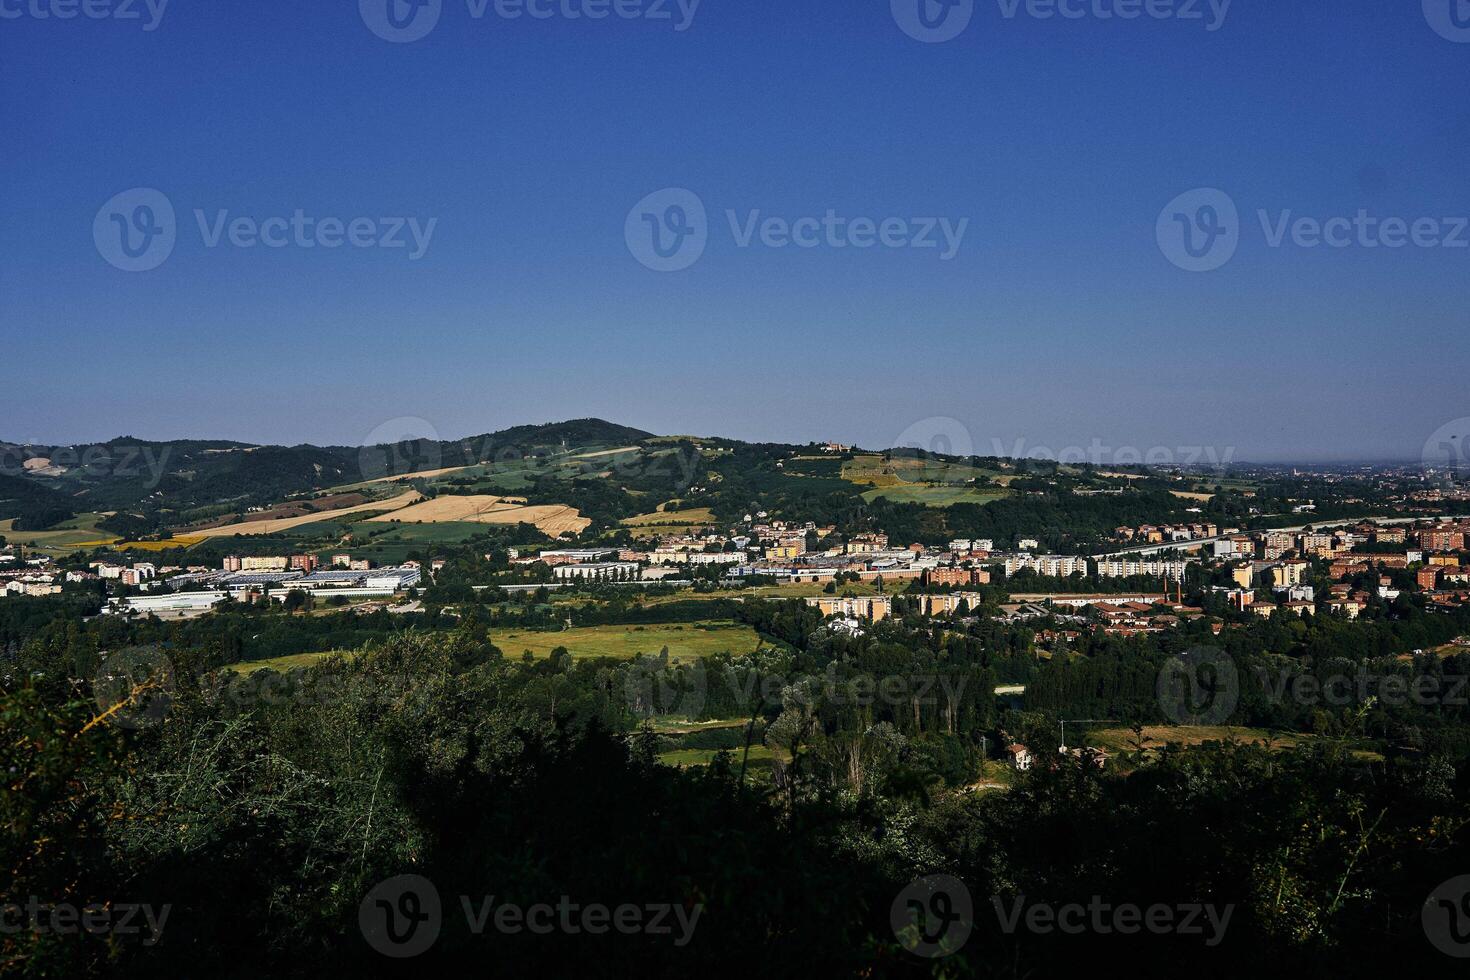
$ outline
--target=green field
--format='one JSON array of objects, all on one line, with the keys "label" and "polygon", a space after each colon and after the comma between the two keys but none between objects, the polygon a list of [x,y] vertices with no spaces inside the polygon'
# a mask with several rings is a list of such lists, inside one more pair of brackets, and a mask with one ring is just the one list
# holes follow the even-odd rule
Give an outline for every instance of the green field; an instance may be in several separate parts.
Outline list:
[{"label": "green field", "polygon": [[759,639],[753,628],[728,622],[706,622],[677,624],[596,626],[557,631],[498,630],[491,633],[492,642],[511,658],[519,658],[526,649],[536,658],[547,657],[556,647],[565,647],[574,658],[609,657],[628,660],[640,654],[655,656],[666,646],[671,661],[685,661],[723,652],[741,655],[754,651],[759,645]]},{"label": "green field", "polygon": [[221,669],[240,674],[249,674],[261,669],[267,669],[282,673],[298,668],[308,668],[337,653],[350,658],[357,655],[352,651],[328,651],[305,653],[253,661],[246,661],[227,665]]},{"label": "green field", "polygon": [[[1306,733],[1277,732],[1273,733],[1261,728],[1223,726],[1145,726],[1143,733],[1145,737],[1144,747],[1146,752],[1155,753],[1169,743],[1176,743],[1188,747],[1196,746],[1208,741],[1226,741],[1231,739],[1246,744],[1270,745],[1273,750],[1286,750],[1309,744],[1317,737]],[[1132,731],[1125,728],[1109,728],[1088,732],[1076,741],[1102,747],[1113,753],[1135,751],[1135,739]],[[1375,753],[1356,749],[1354,755],[1365,760],[1382,759]],[[1069,741],[1075,740],[1069,734]]]},{"label": "green field", "polygon": [[858,456],[844,463],[841,470],[841,477],[850,482],[882,487],[929,483],[959,485],[971,480],[983,480],[997,476],[998,472],[964,464],[899,456],[886,460],[880,456]]},{"label": "green field", "polygon": [[691,722],[684,718],[676,716],[659,716],[652,720],[652,729],[661,734],[680,735],[706,731],[733,728],[742,728],[748,724],[750,720],[741,718],[727,719],[717,719],[699,722]]},{"label": "green field", "polygon": [[353,534],[353,550],[370,554],[375,550],[397,552],[428,544],[460,544],[479,538],[486,538],[507,527],[460,521],[448,521],[434,523],[410,524],[360,523],[352,525],[347,529]]},{"label": "green field", "polygon": [[714,515],[709,508],[690,508],[692,509],[667,511],[660,509],[653,512],[623,519],[620,523],[626,526],[642,529],[656,527],[669,527],[706,525],[717,523]]},{"label": "green field", "polygon": [[593,447],[583,447],[574,453],[559,453],[553,456],[478,464],[457,472],[432,478],[431,483],[473,488],[475,492],[505,495],[514,495],[531,489],[539,479],[548,475],[565,482],[581,478],[593,478],[608,470],[615,472],[621,467],[627,467],[640,453],[636,447]]},{"label": "green field", "polygon": [[[657,757],[660,762],[666,765],[682,768],[709,765],[720,750],[712,749],[678,749],[668,752],[660,753]],[[772,749],[762,744],[752,744],[749,749],[748,761],[751,768],[760,768],[769,767],[776,754]],[[734,764],[737,768],[745,756],[745,748],[729,749]]]},{"label": "green field", "polygon": [[1001,488],[980,488],[960,486],[917,484],[899,484],[872,489],[862,494],[863,499],[870,503],[882,496],[895,503],[917,503],[929,507],[942,508],[962,503],[986,504],[1003,498],[1009,494]]},{"label": "green field", "polygon": [[[1206,741],[1224,741],[1231,738],[1244,743],[1258,742],[1264,744],[1270,739],[1274,747],[1286,748],[1297,746],[1311,737],[1309,736],[1278,732],[1273,739],[1265,729],[1224,726],[1144,726],[1145,749],[1160,748],[1170,742],[1191,746],[1201,744]],[[1134,751],[1134,733],[1127,728],[1107,728],[1088,733],[1088,742],[1097,744],[1111,751]]]},{"label": "green field", "polygon": [[842,465],[842,479],[871,488],[861,494],[865,501],[871,502],[881,497],[897,503],[917,503],[929,507],[942,508],[961,503],[986,504],[1007,496],[1008,490],[988,484],[990,479],[999,477],[998,473],[973,466],[900,456],[885,460],[882,456],[858,456]]},{"label": "green field", "polygon": [[[754,651],[761,643],[753,628],[728,622],[706,622],[697,623],[584,627],[558,631],[500,630],[492,632],[491,639],[507,658],[520,658],[527,649],[537,658],[547,658],[556,647],[563,646],[577,659],[604,657],[631,659],[640,654],[655,656],[667,646],[671,662],[686,662],[717,653],[745,654]],[[336,652],[349,657],[357,655],[353,650],[306,653],[228,665],[223,669],[247,674],[263,668],[282,672],[312,666]],[[698,726],[682,725],[684,731],[733,726],[736,721]]]},{"label": "green field", "polygon": [[16,531],[12,529],[13,519],[0,521],[0,534],[6,537],[8,541],[50,553],[62,553],[75,550],[80,546],[118,540],[116,536],[97,529],[96,524],[106,517],[100,513],[84,513],[44,531]]}]

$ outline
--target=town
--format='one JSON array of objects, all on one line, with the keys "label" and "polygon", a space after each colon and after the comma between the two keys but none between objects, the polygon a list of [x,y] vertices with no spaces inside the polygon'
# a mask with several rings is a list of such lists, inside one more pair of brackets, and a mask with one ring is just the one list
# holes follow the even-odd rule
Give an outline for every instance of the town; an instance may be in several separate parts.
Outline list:
[{"label": "town", "polygon": [[[500,585],[509,591],[607,586],[688,588],[696,577],[718,569],[720,586],[737,589],[749,585],[818,584],[828,593],[804,601],[851,627],[892,616],[895,596],[912,595],[922,616],[947,616],[977,608],[983,598],[972,588],[1045,579],[1059,584],[1149,582],[1150,588],[1093,594],[1073,588],[1014,592],[999,610],[1008,621],[1054,616],[1116,635],[1163,631],[1183,618],[1204,617],[1205,598],[1218,599],[1235,612],[1256,617],[1335,615],[1356,619],[1374,598],[1390,602],[1406,590],[1420,592],[1434,606],[1453,608],[1470,603],[1469,519],[1354,521],[1341,526],[1315,525],[1296,530],[1242,530],[1212,525],[1117,527],[1118,552],[1088,556],[1037,554],[1038,539],[1021,536],[1007,549],[986,538],[894,545],[882,531],[841,537],[834,527],[769,519],[760,513],[727,533],[667,534],[646,550],[622,547],[507,549],[504,556],[524,581]],[[171,616],[200,615],[228,598],[282,602],[292,592],[336,602],[400,597],[431,583],[446,559],[381,567],[348,552],[224,558],[220,568],[95,560],[84,569],[67,569],[16,544],[0,550],[0,595],[60,595],[64,584],[98,582],[108,593],[105,613]],[[868,583],[879,595],[844,594],[846,583]],[[1129,545],[1149,546],[1149,554],[1128,551]]]}]

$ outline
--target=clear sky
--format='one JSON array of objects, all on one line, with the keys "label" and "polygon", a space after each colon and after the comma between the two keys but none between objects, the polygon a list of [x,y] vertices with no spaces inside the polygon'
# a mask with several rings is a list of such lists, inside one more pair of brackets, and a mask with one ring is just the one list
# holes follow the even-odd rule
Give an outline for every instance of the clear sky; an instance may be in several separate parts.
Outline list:
[{"label": "clear sky", "polygon": [[[913,0],[756,0],[644,1],[670,16],[618,17],[638,0],[545,0],[544,18],[502,16],[477,0],[446,0],[423,38],[393,43],[375,34],[424,29],[435,10],[390,0],[226,3],[179,0],[128,5],[141,19],[56,18],[55,0],[0,0],[0,438],[77,443],[118,435],[356,444],[399,417],[423,419],[445,439],[526,423],[596,415],[654,431],[887,445],[955,419],[978,452],[1047,446],[1214,447],[1244,459],[1416,457],[1432,431],[1470,412],[1466,383],[1470,234],[1451,219],[1470,214],[1470,36],[1428,0],[1235,0],[1223,14],[1206,0],[1153,0],[1139,18],[1121,19],[1131,0],[1070,0],[1071,18],[996,0],[950,9]],[[1344,247],[1316,245],[1310,227],[1270,244],[1280,220],[1354,218],[1362,209],[1372,219],[1437,220],[1400,248],[1336,227]],[[406,247],[321,247],[316,221],[366,218],[360,240],[376,242],[409,216],[432,235]],[[175,211],[172,251],[152,270],[125,272],[120,233],[138,248],[166,240],[159,210],[140,214],[134,188],[155,189]],[[690,226],[706,247],[687,268],[664,272],[638,235]],[[1193,236],[1227,221],[1228,262],[1196,273],[1168,230],[1189,225]],[[839,236],[806,223],[802,248],[759,230],[766,217],[822,219],[832,211]],[[845,240],[855,218],[889,227],[889,241],[937,240],[936,249]],[[1223,190],[1240,219],[1201,209],[1218,197],[1174,199],[1200,187]],[[669,213],[666,187],[690,191],[707,214]],[[256,229],[284,247],[233,244],[228,223],[242,217],[240,243]],[[303,237],[267,221],[300,212],[313,223]],[[940,229],[966,222],[953,255]],[[103,13],[124,0],[85,0]]]}]

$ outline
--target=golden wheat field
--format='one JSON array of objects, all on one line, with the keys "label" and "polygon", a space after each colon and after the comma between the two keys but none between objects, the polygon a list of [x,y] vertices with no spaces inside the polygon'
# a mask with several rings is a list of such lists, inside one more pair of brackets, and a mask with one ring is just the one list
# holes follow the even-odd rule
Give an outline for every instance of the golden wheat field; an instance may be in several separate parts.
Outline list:
[{"label": "golden wheat field", "polygon": [[575,508],[563,505],[543,505],[527,506],[519,502],[525,498],[510,498],[488,495],[445,495],[373,518],[372,522],[432,523],[461,522],[492,524],[531,523],[544,533],[554,537],[564,533],[579,533],[591,524],[591,520],[582,516]]},{"label": "golden wheat field", "polygon": [[408,506],[423,498],[415,491],[410,491],[390,499],[381,501],[373,501],[352,507],[311,513],[297,517],[243,522],[219,527],[189,531],[189,536],[195,538],[229,537],[237,534],[248,535],[270,534],[325,520],[334,520],[347,515],[372,511],[397,510]]}]

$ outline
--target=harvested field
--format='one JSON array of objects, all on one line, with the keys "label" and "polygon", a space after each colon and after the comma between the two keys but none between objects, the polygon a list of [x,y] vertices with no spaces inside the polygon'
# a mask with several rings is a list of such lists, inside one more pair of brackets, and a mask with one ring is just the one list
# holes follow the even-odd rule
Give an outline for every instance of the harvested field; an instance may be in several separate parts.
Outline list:
[{"label": "harvested field", "polygon": [[579,533],[591,524],[591,520],[581,516],[575,508],[563,505],[543,505],[527,506],[504,497],[485,495],[462,496],[458,495],[444,495],[391,513],[372,518],[370,522],[388,523],[392,522],[413,523],[467,522],[487,524],[532,524],[545,534],[554,537],[564,533]]},{"label": "harvested field", "polygon": [[689,510],[665,511],[661,510],[623,519],[620,523],[633,527],[656,526],[703,525],[715,523],[715,517],[710,508],[687,509]]},{"label": "harvested field", "polygon": [[[368,502],[370,498],[360,493],[341,493],[318,498],[288,502],[264,511],[256,512],[251,515],[251,522],[285,519],[327,512],[346,513],[349,509]],[[184,534],[193,534],[237,522],[230,515],[190,525],[180,530]]]},{"label": "harvested field", "polygon": [[384,483],[423,479],[429,479],[470,469],[470,465],[427,470],[385,477],[367,481],[365,483]]},{"label": "harvested field", "polygon": [[423,498],[415,491],[410,491],[397,497],[387,500],[368,502],[352,507],[306,514],[295,517],[249,521],[200,530],[189,529],[190,537],[202,538],[226,537],[238,534],[245,535],[272,534],[315,522],[337,519],[342,516],[370,511],[393,510],[406,507]]},{"label": "harvested field", "polygon": [[632,452],[637,452],[639,447],[635,446],[626,447],[581,453],[574,455],[572,459],[589,459],[610,456]]}]

